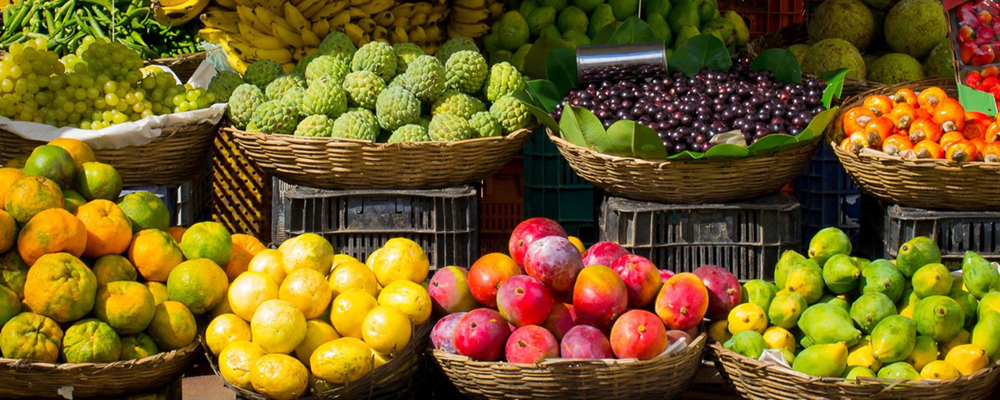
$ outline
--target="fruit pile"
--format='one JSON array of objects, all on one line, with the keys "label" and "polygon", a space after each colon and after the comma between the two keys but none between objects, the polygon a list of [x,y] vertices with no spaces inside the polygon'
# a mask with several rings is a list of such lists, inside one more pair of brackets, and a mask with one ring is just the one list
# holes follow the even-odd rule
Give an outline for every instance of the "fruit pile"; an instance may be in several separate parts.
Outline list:
[{"label": "fruit pile", "polygon": [[715,135],[739,129],[748,145],[772,133],[799,134],[823,109],[821,99],[826,84],[816,79],[805,76],[801,84],[786,84],[774,81],[773,73],[766,71],[754,71],[745,66],[735,65],[728,73],[705,70],[690,79],[678,72],[668,77],[643,80],[606,81],[588,84],[585,88],[571,90],[563,103],[557,104],[552,116],[559,121],[565,103],[590,109],[607,128],[620,119],[635,120],[658,133],[670,155],[690,150],[700,152],[707,151],[712,145],[711,140]]},{"label": "fruit pile", "polygon": [[842,149],[856,154],[867,148],[883,151],[888,154],[908,157],[910,152],[918,159],[945,159],[957,162],[968,162],[984,160],[990,162],[1000,162],[1000,126],[986,115],[978,112],[966,112],[956,99],[949,98],[943,90],[932,86],[917,93],[910,89],[902,89],[891,95],[873,95],[866,98],[861,106],[847,110],[839,122],[845,136],[839,145]]},{"label": "fruit pile", "polygon": [[510,256],[496,252],[482,257],[467,270],[456,266],[440,270],[431,278],[430,291],[436,315],[443,316],[431,331],[431,341],[438,350],[466,356],[477,361],[501,361],[532,364],[553,358],[592,359],[631,358],[646,360],[659,356],[671,345],[683,338],[688,345],[699,334],[698,327],[706,314],[712,315],[728,298],[710,300],[708,285],[723,281],[739,286],[735,277],[720,267],[705,266],[692,273],[675,274],[659,269],[648,259],[631,254],[619,245],[608,242],[597,243],[585,251],[580,241],[568,236],[557,222],[542,218],[533,218],[519,224],[509,240]]},{"label": "fruit pile", "polygon": [[994,1],[979,0],[965,2],[959,5],[955,10],[956,17],[959,28],[956,38],[959,48],[959,60],[966,65],[975,66],[980,66],[996,62],[997,56],[996,52],[1000,50],[1000,19],[994,20],[1000,11]]},{"label": "fruit pile", "polygon": [[205,334],[209,350],[217,357],[221,375],[232,385],[278,399],[295,399],[311,390],[316,394],[356,381],[388,362],[414,340],[415,328],[427,322],[431,315],[431,299],[423,284],[429,272],[428,258],[418,244],[408,239],[394,238],[376,251],[363,263],[347,255],[335,254],[332,245],[317,234],[306,234],[284,241],[277,250],[261,250],[251,257],[227,289],[218,293],[226,310],[216,310]]},{"label": "fruit pile", "polygon": [[895,261],[881,259],[872,261],[850,256],[852,248],[848,237],[837,228],[825,228],[811,239],[807,257],[791,251],[784,253],[775,268],[775,283],[753,280],[743,285],[749,301],[733,308],[726,319],[717,320],[709,327],[710,336],[732,351],[757,360],[766,349],[778,349],[793,370],[818,377],[879,378],[895,380],[950,379],[973,374],[1000,358],[1000,274],[992,264],[971,251],[965,254],[960,275],[954,276],[941,262],[940,248],[928,237],[917,237],[903,244]]},{"label": "fruit pile", "polygon": [[988,66],[979,71],[976,70],[968,71],[965,76],[965,84],[973,89],[992,94],[997,105],[1000,106],[1000,69],[996,66]]},{"label": "fruit pile", "polygon": [[473,43],[464,39],[454,39],[445,44],[436,56],[426,55],[417,45],[371,42],[356,49],[345,33],[335,32],[323,40],[323,55],[311,59],[301,72],[282,74],[282,66],[272,61],[257,61],[248,68],[244,76],[246,83],[235,88],[229,101],[228,117],[236,128],[271,134],[293,134],[298,136],[343,138],[387,142],[455,141],[481,137],[497,137],[527,127],[533,119],[526,106],[511,95],[526,86],[521,74],[507,62],[489,67]]}]

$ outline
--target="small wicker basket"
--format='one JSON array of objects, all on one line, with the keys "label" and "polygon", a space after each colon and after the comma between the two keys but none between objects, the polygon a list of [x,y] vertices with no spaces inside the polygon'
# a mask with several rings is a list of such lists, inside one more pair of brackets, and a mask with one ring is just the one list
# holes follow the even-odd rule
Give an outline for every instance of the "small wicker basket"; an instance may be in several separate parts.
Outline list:
[{"label": "small wicker basket", "polygon": [[717,358],[716,365],[723,377],[733,385],[743,398],[757,400],[878,399],[934,400],[967,400],[995,398],[992,391],[1000,379],[1000,362],[994,363],[988,367],[973,374],[946,381],[910,381],[869,378],[860,378],[856,381],[848,381],[842,378],[823,378],[810,376],[775,364],[765,363],[725,349],[717,342],[711,346]]},{"label": "small wicker basket", "polygon": [[200,65],[206,58],[207,53],[203,51],[181,55],[176,57],[155,59],[149,61],[149,65],[159,65],[169,67],[175,73],[182,83],[185,83],[189,80]]},{"label": "small wicker basket", "polygon": [[451,142],[391,143],[374,143],[369,141],[262,134],[224,128],[232,133],[238,146],[265,172],[292,184],[324,189],[436,189],[480,181],[496,172],[518,152],[531,135],[531,129],[521,129],[503,137],[480,138]]}]

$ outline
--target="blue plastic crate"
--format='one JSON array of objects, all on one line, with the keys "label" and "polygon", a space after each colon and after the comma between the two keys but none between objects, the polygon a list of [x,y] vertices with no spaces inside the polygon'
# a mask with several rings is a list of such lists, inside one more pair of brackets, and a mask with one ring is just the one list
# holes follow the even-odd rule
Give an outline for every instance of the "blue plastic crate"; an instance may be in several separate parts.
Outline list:
[{"label": "blue plastic crate", "polygon": [[568,234],[579,237],[584,243],[593,243],[597,235],[597,218],[599,201],[599,195],[591,184],[580,178],[558,151],[556,147],[547,136],[543,128],[539,128],[529,140],[524,149],[524,208],[525,218],[544,217],[557,221],[565,227]]},{"label": "blue plastic crate", "polygon": [[805,172],[795,179],[794,193],[801,206],[803,243],[807,243],[815,233],[824,228],[834,226],[844,231],[851,238],[853,246],[858,247],[859,241],[861,208],[860,203],[860,190],[855,186],[830,148],[824,144],[818,150],[815,156],[807,165]]}]

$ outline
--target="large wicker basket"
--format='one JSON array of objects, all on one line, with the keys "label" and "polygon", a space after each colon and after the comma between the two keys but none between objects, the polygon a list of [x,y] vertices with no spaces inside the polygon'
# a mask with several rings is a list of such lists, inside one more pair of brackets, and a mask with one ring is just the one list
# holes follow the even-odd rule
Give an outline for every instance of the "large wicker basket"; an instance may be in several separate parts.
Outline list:
[{"label": "large wicker basket", "polygon": [[59,391],[64,388],[71,388],[73,398],[109,398],[139,394],[152,391],[175,380],[188,370],[198,353],[199,339],[184,348],[168,352],[163,352],[143,359],[96,364],[55,364],[24,360],[0,358],[0,398],[8,399],[13,398],[64,398]]},{"label": "large wicker basket", "polygon": [[522,129],[503,137],[481,138],[451,142],[391,143],[374,143],[369,141],[262,134],[230,129],[241,149],[267,173],[293,184],[325,189],[432,189],[448,187],[479,181],[494,173],[510,160],[531,136],[531,129]]},{"label": "large wicker basket", "polygon": [[744,398],[756,400],[767,400],[872,399],[941,400],[969,400],[994,398],[993,391],[1000,377],[1000,362],[994,363],[988,367],[973,374],[946,381],[903,381],[869,378],[861,378],[857,381],[847,381],[842,378],[823,378],[810,376],[773,364],[762,362],[725,349],[718,342],[711,346],[717,358],[716,365],[722,374]]},{"label": "large wicker basket", "polygon": [[[915,160],[892,156],[857,155],[839,148],[838,144],[843,135],[839,113],[827,129],[827,139],[848,174],[862,192],[888,202],[910,207],[969,211],[984,210],[994,210],[1000,208],[1000,163],[975,162],[959,163],[946,160]],[[917,91],[933,86],[941,87],[952,96],[956,95],[956,88],[953,78],[933,78],[876,89],[846,100],[840,111],[844,112],[862,103],[865,97],[874,94],[890,94],[901,88],[908,87]]]},{"label": "large wicker basket", "polygon": [[662,355],[649,360],[596,360],[558,359],[548,360],[536,365],[499,362],[476,362],[467,357],[436,350],[431,350],[435,360],[452,382],[463,394],[479,399],[540,399],[609,400],[670,399],[678,396],[689,386],[698,370],[707,335],[703,332],[686,348],[676,353]]},{"label": "large wicker basket", "polygon": [[181,55],[176,57],[155,59],[148,62],[152,65],[159,65],[169,67],[175,73],[183,84],[189,80],[200,65],[206,58],[207,53],[203,51]]},{"label": "large wicker basket", "polygon": [[799,146],[772,154],[731,159],[706,159],[677,161],[665,160],[649,160],[606,155],[568,142],[549,130],[548,135],[576,173],[585,180],[613,195],[648,201],[679,204],[723,203],[754,198],[773,193],[800,174],[813,156],[821,141],[818,137]]}]

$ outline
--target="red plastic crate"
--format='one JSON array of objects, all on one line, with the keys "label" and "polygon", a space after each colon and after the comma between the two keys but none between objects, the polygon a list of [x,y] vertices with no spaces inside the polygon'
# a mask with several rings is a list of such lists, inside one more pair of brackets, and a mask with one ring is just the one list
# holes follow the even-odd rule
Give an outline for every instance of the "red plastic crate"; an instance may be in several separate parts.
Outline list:
[{"label": "red plastic crate", "polygon": [[719,2],[720,11],[733,10],[743,17],[749,29],[751,39],[776,31],[783,27],[803,22],[805,15],[805,0],[724,0]]},{"label": "red plastic crate", "polygon": [[482,197],[480,201],[480,254],[483,255],[494,252],[507,253],[510,234],[524,218],[524,174],[522,157],[516,157],[506,164],[495,174],[487,178],[482,184]]}]

